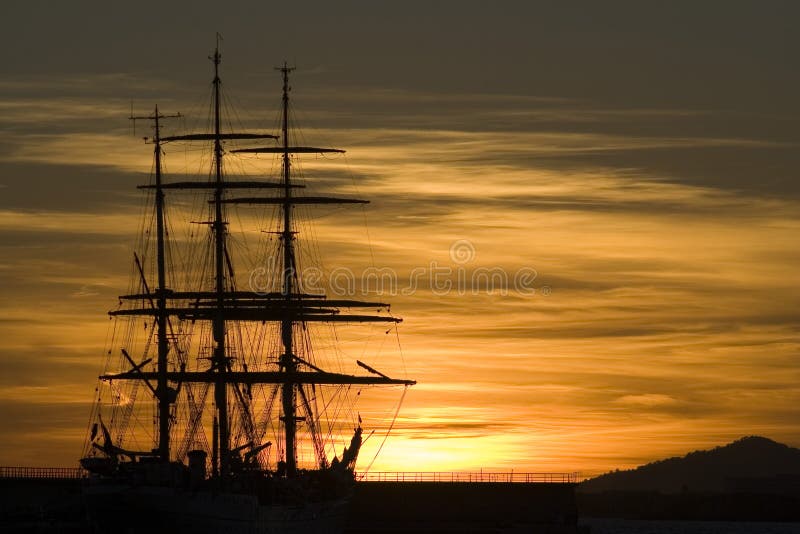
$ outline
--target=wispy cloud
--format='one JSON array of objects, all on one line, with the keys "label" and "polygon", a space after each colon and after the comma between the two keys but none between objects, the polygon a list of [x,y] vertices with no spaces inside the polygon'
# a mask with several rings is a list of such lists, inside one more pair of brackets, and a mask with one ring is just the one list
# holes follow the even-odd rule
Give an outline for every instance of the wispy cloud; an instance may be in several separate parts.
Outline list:
[{"label": "wispy cloud", "polygon": [[[408,394],[394,433],[375,468],[404,469],[412,457],[415,466],[439,470],[488,467],[601,471],[732,439],[743,433],[762,433],[797,444],[798,320],[795,241],[800,227],[800,204],[778,177],[790,174],[794,141],[782,133],[722,127],[743,118],[722,111],[669,108],[612,108],[574,99],[465,94],[447,98],[430,92],[375,91],[348,98],[321,90],[298,95],[312,105],[305,118],[319,128],[305,131],[306,140],[348,148],[347,157],[303,159],[292,168],[309,183],[308,195],[327,191],[372,199],[365,209],[297,210],[315,225],[300,227],[297,244],[303,262],[323,256],[325,273],[345,264],[356,273],[373,266],[394,268],[401,283],[408,283],[415,267],[496,268],[509,272],[525,267],[536,269],[535,288],[549,287],[547,294],[435,293],[428,282],[414,292],[385,295],[401,317],[402,352],[392,329],[340,330],[341,355],[420,380]],[[108,322],[104,313],[125,289],[142,204],[133,188],[151,169],[152,148],[131,137],[125,118],[129,105],[114,94],[131,78],[115,75],[102,79],[62,79],[49,88],[46,79],[3,81],[4,168],[0,233],[2,237],[3,343],[0,400],[10,413],[35,421],[21,430],[3,426],[7,453],[41,450],[81,439]],[[248,207],[232,218],[231,232],[251,228],[231,240],[233,258],[269,247],[270,212]],[[208,153],[199,146],[165,146],[168,180],[207,175]],[[202,220],[205,198],[183,200],[172,194],[167,200],[175,222],[170,238],[181,245],[206,231],[179,219]],[[273,178],[278,168],[270,158],[230,156],[227,170]],[[387,429],[393,412],[380,403],[362,399],[359,408],[375,427]],[[449,248],[457,239],[470,241],[476,253],[467,264],[455,264]],[[57,437],[45,439],[38,427],[58,428]],[[376,450],[378,438],[366,444],[365,458]],[[379,399],[394,407],[398,391]],[[258,261],[243,264],[242,282]],[[760,168],[761,161],[774,155],[774,167]],[[737,167],[725,181],[732,153]],[[334,100],[344,111],[326,113]],[[321,346],[336,341],[323,332]]]}]

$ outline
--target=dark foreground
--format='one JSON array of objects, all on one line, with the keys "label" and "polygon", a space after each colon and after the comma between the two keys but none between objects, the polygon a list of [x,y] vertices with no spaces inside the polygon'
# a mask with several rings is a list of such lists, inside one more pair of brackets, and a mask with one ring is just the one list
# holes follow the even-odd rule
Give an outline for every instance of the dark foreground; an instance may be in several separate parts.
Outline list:
[{"label": "dark foreground", "polygon": [[578,508],[582,517],[612,518],[634,520],[712,521],[731,522],[796,522],[796,532],[800,533],[800,495],[751,491],[737,492],[685,492],[677,494],[668,494],[651,491],[608,491],[600,493],[577,492]]},{"label": "dark foreground", "polygon": [[719,521],[652,520],[642,520],[599,518],[582,518],[580,522],[583,526],[588,527],[592,534],[797,534],[800,530],[800,524],[783,522]]},{"label": "dark foreground", "polygon": [[430,532],[494,532],[573,533],[577,531],[577,509],[575,501],[574,484],[556,483],[379,482],[358,483],[352,505],[348,532],[355,534],[374,532]]},{"label": "dark foreground", "polygon": [[[354,534],[381,533],[445,533],[516,532],[562,534],[578,532],[574,484],[563,483],[375,482],[357,483],[346,532]],[[0,479],[0,532],[85,534],[88,530],[84,522],[85,514],[81,498],[81,479]]]}]

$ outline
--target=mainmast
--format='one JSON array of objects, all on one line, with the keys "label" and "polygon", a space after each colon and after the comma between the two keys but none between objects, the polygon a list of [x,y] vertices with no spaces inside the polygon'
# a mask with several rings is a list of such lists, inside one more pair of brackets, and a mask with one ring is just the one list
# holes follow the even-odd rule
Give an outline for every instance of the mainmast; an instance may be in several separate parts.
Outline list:
[{"label": "mainmast", "polygon": [[[282,294],[285,300],[287,311],[291,307],[294,273],[294,259],[293,236],[291,221],[292,202],[291,195],[290,160],[288,128],[288,117],[289,95],[288,75],[294,69],[285,64],[277,69],[283,73],[282,108],[282,135],[283,147],[282,162],[284,193],[283,212],[283,228],[282,237],[284,249],[283,260]],[[281,334],[284,351],[281,360],[281,368],[287,375],[287,379],[282,386],[282,403],[285,432],[285,440],[286,472],[287,476],[294,476],[296,472],[296,411],[295,384],[290,377],[297,371],[293,348],[293,322],[292,315],[287,313],[281,323]]]},{"label": "mainmast", "polygon": [[[212,322],[212,329],[214,344],[212,364],[216,371],[217,379],[214,386],[214,396],[216,408],[216,421],[218,441],[213,446],[218,452],[219,475],[224,478],[229,474],[229,426],[227,402],[227,382],[225,378],[228,365],[226,354],[225,295],[225,223],[222,203],[224,190],[222,170],[223,153],[220,126],[220,89],[219,66],[221,58],[219,51],[218,39],[213,58],[215,76],[213,81],[214,93],[214,156],[216,176],[213,204],[214,208],[213,230],[215,249],[215,289],[217,305],[216,314]],[[215,462],[214,471],[218,470]]]}]

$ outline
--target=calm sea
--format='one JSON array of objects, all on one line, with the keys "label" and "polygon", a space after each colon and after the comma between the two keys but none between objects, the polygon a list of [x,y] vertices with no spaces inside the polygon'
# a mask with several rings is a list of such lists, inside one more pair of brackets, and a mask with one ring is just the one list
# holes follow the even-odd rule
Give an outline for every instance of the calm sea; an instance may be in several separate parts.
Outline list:
[{"label": "calm sea", "polygon": [[582,518],[579,524],[591,526],[591,534],[800,534],[800,523],[739,522],[697,521],[660,521]]}]

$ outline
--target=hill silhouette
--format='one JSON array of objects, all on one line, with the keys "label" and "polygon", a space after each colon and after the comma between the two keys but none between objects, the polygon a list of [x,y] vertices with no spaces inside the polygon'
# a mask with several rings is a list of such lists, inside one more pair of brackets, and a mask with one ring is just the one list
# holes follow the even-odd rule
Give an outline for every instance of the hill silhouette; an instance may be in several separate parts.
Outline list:
[{"label": "hill silhouette", "polygon": [[755,491],[769,493],[795,492],[800,481],[800,450],[760,436],[749,436],[710,450],[694,451],[682,457],[675,457],[650,463],[631,470],[614,471],[580,483],[579,491],[587,493],[612,492],[658,492],[665,493]]}]

